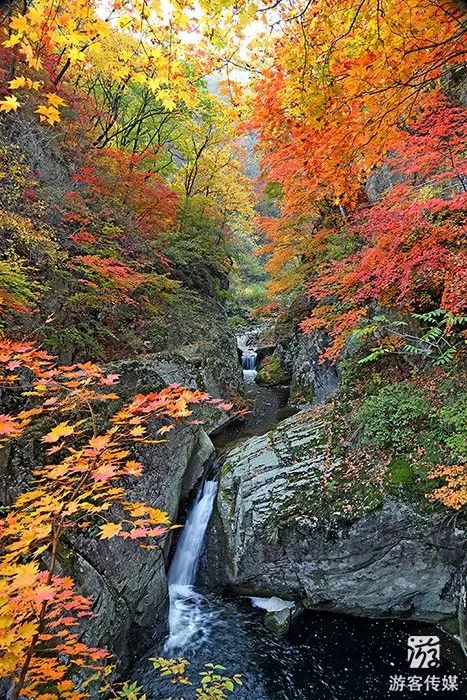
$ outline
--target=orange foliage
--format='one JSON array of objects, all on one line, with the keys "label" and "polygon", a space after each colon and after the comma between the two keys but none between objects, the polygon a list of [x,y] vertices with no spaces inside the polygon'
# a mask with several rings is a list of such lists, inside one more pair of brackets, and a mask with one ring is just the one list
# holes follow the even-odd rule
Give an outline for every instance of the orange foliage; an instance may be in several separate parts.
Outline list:
[{"label": "orange foliage", "polygon": [[[28,401],[28,407],[14,414],[2,416],[0,420],[0,444],[16,439],[34,427],[42,432],[42,442],[47,448],[45,465],[35,471],[32,489],[20,495],[0,524],[0,544],[3,554],[0,570],[0,677],[11,677],[14,689],[12,698],[45,698],[50,688],[58,688],[61,697],[77,700],[88,696],[67,682],[71,669],[99,667],[108,657],[107,651],[89,647],[79,641],[79,620],[90,613],[92,602],[77,593],[71,580],[57,574],[57,551],[65,533],[82,530],[96,530],[98,523],[101,540],[116,537],[139,541],[148,547],[171,527],[166,513],[145,504],[128,500],[120,479],[141,475],[142,465],[131,459],[129,446],[136,443],[159,443],[163,440],[151,437],[151,422],[177,420],[191,415],[193,404],[210,401],[205,393],[172,385],[156,393],[138,395],[110,418],[105,429],[98,431],[94,405],[118,399],[113,389],[119,378],[90,363],[59,367],[50,356],[32,345],[2,341],[0,345],[0,381],[5,389],[19,391]],[[168,423],[159,430],[173,427]]]},{"label": "orange foliage", "polygon": [[[440,90],[441,81],[447,82],[448,72],[465,59],[465,30],[460,9],[455,3],[439,3],[432,0],[393,0],[384,3],[319,0],[291,19],[288,8],[280,11],[284,30],[271,49],[275,64],[265,70],[257,85],[251,126],[259,130],[264,181],[275,191],[280,214],[258,219],[267,240],[259,252],[269,254],[267,267],[272,277],[270,292],[277,295],[306,288],[315,306],[312,316],[301,325],[306,332],[322,327],[334,341],[322,359],[337,359],[346,341],[373,305],[395,306],[407,311],[424,311],[440,307],[457,314],[463,313],[465,294],[465,215],[467,183],[465,174],[466,110],[452,103]],[[384,159],[400,182],[371,206],[361,191],[372,169]]]}]

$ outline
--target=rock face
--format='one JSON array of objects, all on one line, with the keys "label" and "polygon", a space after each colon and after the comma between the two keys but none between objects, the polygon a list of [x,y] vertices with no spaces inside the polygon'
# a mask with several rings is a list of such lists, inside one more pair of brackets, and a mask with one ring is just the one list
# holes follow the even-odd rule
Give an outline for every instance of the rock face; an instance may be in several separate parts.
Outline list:
[{"label": "rock face", "polygon": [[[168,601],[166,574],[166,561],[170,542],[167,538],[161,550],[145,550],[132,543],[117,539],[106,542],[87,536],[82,536],[70,547],[69,560],[64,564],[78,583],[81,591],[93,597],[96,617],[86,623],[86,637],[91,643],[111,648],[117,655],[123,667],[128,664],[139,647],[152,640],[161,640],[166,632]],[[148,446],[137,456],[145,465],[144,473],[130,493],[131,498],[144,501],[169,513],[172,520],[176,521],[180,501],[192,488],[201,475],[203,466],[215,450],[205,431],[198,426],[186,426],[172,431],[167,443],[163,445]]]},{"label": "rock face", "polygon": [[[166,561],[171,539],[166,537],[161,550],[146,550],[118,538],[108,541],[99,540],[90,532],[64,544],[60,559],[61,570],[73,576],[81,592],[93,598],[96,617],[86,622],[85,637],[92,645],[105,646],[115,653],[123,668],[129,664],[140,646],[147,641],[162,639],[166,631],[168,603],[166,575]],[[168,513],[173,522],[177,521],[180,506],[202,475],[204,467],[214,453],[214,447],[207,434],[227,420],[226,415],[213,407],[199,408],[199,417],[204,421],[203,425],[181,424],[169,434],[164,444],[142,446],[135,456],[145,467],[144,474],[130,485],[129,498],[143,501]],[[115,363],[111,369],[120,375],[119,395],[124,398],[139,392],[149,393],[173,382],[206,391],[215,397],[226,398],[229,392],[238,390],[241,382],[241,369],[237,362],[235,342],[208,350],[202,343],[183,347],[176,351]],[[32,468],[42,461],[41,451],[36,443],[28,443],[15,452],[9,448],[0,451],[0,499],[7,504],[26,487]]]},{"label": "rock face", "polygon": [[319,363],[319,358],[327,344],[326,336],[319,331],[308,336],[297,330],[287,348],[280,344],[276,351],[292,377],[290,395],[290,401],[294,404],[308,404],[319,405],[325,402],[337,389],[339,379],[336,367],[327,362]]},{"label": "rock face", "polygon": [[311,409],[290,418],[266,435],[252,439],[229,452],[223,468],[216,509],[209,537],[210,578],[234,590],[251,595],[276,595],[301,601],[308,607],[364,616],[402,615],[431,620],[454,618],[457,607],[459,576],[464,556],[464,533],[453,529],[442,516],[423,513],[412,505],[383,495],[378,499],[369,493],[351,493],[351,502],[344,506],[332,489],[323,487],[323,480],[339,465],[328,465],[323,437],[327,423]]}]

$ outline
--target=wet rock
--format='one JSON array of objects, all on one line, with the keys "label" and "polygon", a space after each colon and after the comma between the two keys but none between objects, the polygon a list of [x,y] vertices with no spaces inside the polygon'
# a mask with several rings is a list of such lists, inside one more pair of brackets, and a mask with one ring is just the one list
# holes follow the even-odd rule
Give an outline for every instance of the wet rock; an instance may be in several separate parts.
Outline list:
[{"label": "wet rock", "polygon": [[283,608],[282,610],[269,612],[265,615],[264,622],[266,627],[279,636],[284,636],[288,633],[291,621],[291,608]]},{"label": "wet rock", "polygon": [[465,532],[454,529],[443,515],[425,512],[409,502],[403,502],[378,491],[369,465],[368,482],[349,492],[347,501],[340,500],[338,479],[334,477],[332,490],[325,485],[339,469],[339,463],[329,465],[325,440],[326,422],[314,408],[289,418],[268,434],[251,439],[231,451],[227,456],[222,473],[215,514],[209,538],[210,578],[233,590],[249,595],[292,597],[313,608],[363,616],[402,615],[437,621],[454,617],[457,608],[460,572],[464,555]]}]

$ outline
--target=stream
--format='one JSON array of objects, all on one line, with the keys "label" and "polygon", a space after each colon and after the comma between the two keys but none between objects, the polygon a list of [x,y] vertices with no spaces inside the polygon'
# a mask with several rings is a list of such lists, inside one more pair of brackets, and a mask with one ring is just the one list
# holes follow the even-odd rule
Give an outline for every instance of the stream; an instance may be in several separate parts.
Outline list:
[{"label": "stream", "polygon": [[[190,509],[171,564],[168,577],[170,602],[169,634],[164,646],[149,651],[134,668],[133,677],[144,689],[151,700],[179,699],[190,697],[183,686],[175,686],[152,669],[149,657],[162,655],[172,658],[182,657],[189,660],[192,677],[201,671],[206,663],[222,664],[229,675],[242,674],[243,686],[234,692],[233,700],[376,700],[387,697],[412,698],[418,696],[431,699],[465,697],[467,663],[459,645],[439,628],[431,624],[410,620],[377,620],[349,617],[325,612],[305,611],[295,622],[286,638],[275,636],[263,624],[264,611],[253,605],[251,599],[214,595],[196,586],[197,572],[203,552],[203,543],[217,492],[217,481],[211,480],[201,484]],[[270,429],[271,405],[276,423],[287,400],[281,392],[274,400],[266,389],[260,389],[254,383],[256,356],[254,348],[243,347],[242,365],[245,381],[266,405],[268,428],[261,420],[261,411],[256,406],[247,428],[220,436],[216,446],[222,451],[226,445]],[[410,668],[407,656],[409,637],[440,638],[441,664],[428,670]],[[268,602],[254,599],[261,607],[268,607]]]}]

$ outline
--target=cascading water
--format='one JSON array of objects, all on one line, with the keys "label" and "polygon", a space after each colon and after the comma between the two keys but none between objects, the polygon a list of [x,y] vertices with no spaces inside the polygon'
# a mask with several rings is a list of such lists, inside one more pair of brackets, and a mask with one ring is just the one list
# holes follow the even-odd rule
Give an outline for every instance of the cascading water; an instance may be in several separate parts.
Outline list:
[{"label": "cascading water", "polygon": [[241,335],[237,335],[237,347],[242,351],[241,360],[244,382],[248,384],[253,383],[257,373],[257,354],[255,349],[256,345],[253,345],[257,339],[259,328]]},{"label": "cascading water", "polygon": [[210,626],[218,616],[210,610],[208,601],[199,593],[194,590],[193,585],[195,580],[206,531],[213,508],[218,484],[214,481],[206,481],[203,485],[190,512],[187,517],[169,572],[168,580],[170,605],[169,618],[169,637],[165,645],[165,651],[170,652],[195,646],[203,642],[208,635]]},{"label": "cascading water", "polygon": [[257,373],[257,354],[254,350],[248,349],[243,351],[241,360],[242,364],[243,374],[244,380],[247,384],[253,382],[255,377]]}]

